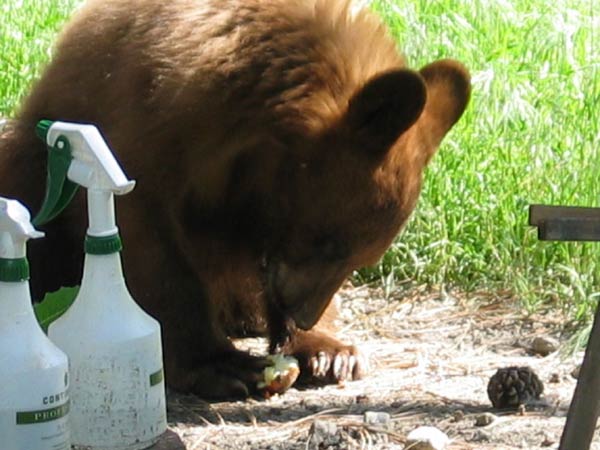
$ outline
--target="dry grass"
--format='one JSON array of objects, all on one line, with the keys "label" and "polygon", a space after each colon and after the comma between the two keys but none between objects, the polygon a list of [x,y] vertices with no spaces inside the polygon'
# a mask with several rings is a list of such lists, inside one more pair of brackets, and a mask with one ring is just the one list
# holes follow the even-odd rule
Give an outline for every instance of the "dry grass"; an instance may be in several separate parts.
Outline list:
[{"label": "dry grass", "polygon": [[[337,425],[334,443],[325,449],[402,449],[408,432],[420,425],[433,425],[445,431],[452,439],[450,450],[482,449],[553,448],[541,444],[558,441],[575,381],[569,374],[581,355],[565,356],[558,352],[543,358],[530,353],[529,344],[535,336],[551,335],[565,342],[569,335],[562,324],[564,319],[558,312],[526,316],[514,307],[518,303],[512,297],[482,293],[467,297],[433,294],[420,290],[384,297],[382,290],[363,287],[345,290],[341,295],[343,336],[356,342],[371,356],[373,371],[369,378],[339,386],[290,390],[285,395],[265,400],[252,399],[242,402],[206,403],[192,396],[170,395],[169,411],[172,428],[189,449],[308,449],[319,448],[312,440],[311,427],[316,419]],[[486,392],[488,378],[499,368],[511,365],[527,365],[534,369],[546,386],[546,393],[541,401],[531,405],[520,415],[512,411],[493,411],[499,418],[488,427],[474,427],[476,415],[492,410]],[[383,412],[390,414],[389,426],[379,427],[365,423],[363,414],[368,411]],[[264,343],[254,340],[244,344],[260,353],[264,347]],[[600,440],[594,448],[600,450]]]}]

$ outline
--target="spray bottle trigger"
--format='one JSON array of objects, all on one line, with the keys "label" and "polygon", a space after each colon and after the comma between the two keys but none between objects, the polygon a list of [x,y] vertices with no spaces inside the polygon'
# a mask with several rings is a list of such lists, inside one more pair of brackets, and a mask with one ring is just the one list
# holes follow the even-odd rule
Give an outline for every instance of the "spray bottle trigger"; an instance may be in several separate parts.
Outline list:
[{"label": "spray bottle trigger", "polygon": [[67,138],[60,136],[56,141],[55,146],[48,146],[49,157],[48,160],[48,173],[45,198],[40,211],[32,221],[35,226],[43,224],[51,220],[63,211],[70,202],[78,189],[78,185],[67,178],[67,173],[73,159],[70,144]]}]

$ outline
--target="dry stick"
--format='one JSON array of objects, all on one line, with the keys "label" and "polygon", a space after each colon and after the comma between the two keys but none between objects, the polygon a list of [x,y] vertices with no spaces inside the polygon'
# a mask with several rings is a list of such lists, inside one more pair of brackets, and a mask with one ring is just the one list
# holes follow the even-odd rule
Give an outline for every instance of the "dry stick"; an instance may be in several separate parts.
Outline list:
[{"label": "dry stick", "polygon": [[598,305],[580,373],[568,414],[565,427],[562,435],[559,450],[588,450],[592,441],[600,409],[600,305]]}]

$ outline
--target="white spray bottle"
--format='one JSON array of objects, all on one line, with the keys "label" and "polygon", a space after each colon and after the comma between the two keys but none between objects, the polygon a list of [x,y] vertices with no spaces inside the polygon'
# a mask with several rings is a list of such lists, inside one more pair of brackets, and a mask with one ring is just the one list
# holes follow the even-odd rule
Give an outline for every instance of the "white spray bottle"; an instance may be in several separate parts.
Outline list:
[{"label": "white spray bottle", "polygon": [[121,242],[116,225],[113,194],[128,194],[136,183],[127,179],[99,132],[94,126],[60,122],[40,121],[35,132],[47,142],[49,152],[48,183],[45,202],[33,224],[46,222],[60,213],[73,197],[78,185],[87,188],[89,225],[86,238],[83,277],[79,292],[73,304],[65,314],[50,325],[48,336],[69,356],[72,385],[70,389],[72,442],[75,446],[91,450],[136,450],[150,447],[166,429],[166,410],[160,327],[158,322],[143,311],[132,298],[126,286],[122,271],[120,254]]},{"label": "white spray bottle", "polygon": [[67,356],[50,341],[40,328],[33,311],[29,287],[29,268],[26,256],[26,241],[31,238],[38,238],[45,235],[32,227],[28,210],[20,202],[0,197],[0,431],[0,449],[5,450],[70,450],[68,422],[69,402],[67,391],[69,379]]}]

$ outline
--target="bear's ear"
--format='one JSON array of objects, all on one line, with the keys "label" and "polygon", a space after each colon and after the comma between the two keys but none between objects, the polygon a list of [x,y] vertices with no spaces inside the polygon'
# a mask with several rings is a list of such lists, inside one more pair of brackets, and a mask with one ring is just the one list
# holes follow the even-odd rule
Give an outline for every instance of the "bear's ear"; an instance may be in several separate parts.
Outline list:
[{"label": "bear's ear", "polygon": [[353,136],[358,138],[361,145],[372,154],[379,156],[385,154],[400,135],[414,124],[422,113],[426,100],[427,93],[425,83],[421,75],[414,71],[402,69],[389,71],[375,76],[366,82],[351,98],[345,118],[345,122]]},{"label": "bear's ear", "polygon": [[426,83],[427,89],[427,100],[424,111],[419,121],[420,126],[428,137],[434,151],[451,128],[459,119],[463,113],[469,101],[471,89],[470,76],[466,68],[457,61],[445,59],[434,62],[422,68],[420,72]]}]

